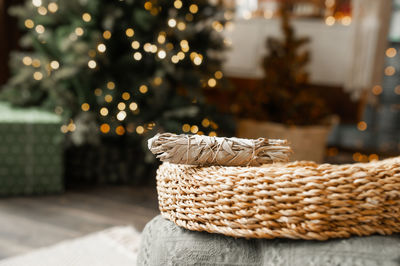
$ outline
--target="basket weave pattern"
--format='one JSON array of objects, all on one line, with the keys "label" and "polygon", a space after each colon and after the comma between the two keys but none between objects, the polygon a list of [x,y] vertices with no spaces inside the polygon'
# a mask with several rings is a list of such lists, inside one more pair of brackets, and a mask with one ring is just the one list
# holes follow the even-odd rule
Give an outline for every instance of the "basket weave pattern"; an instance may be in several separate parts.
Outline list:
[{"label": "basket weave pattern", "polygon": [[284,238],[325,240],[331,238],[348,237],[352,235],[389,234],[400,231],[400,157],[374,162],[343,165],[318,164],[303,161],[284,164],[276,164],[265,167],[223,167],[219,166],[203,167],[165,163],[161,165],[157,172],[157,186],[160,210],[163,216],[180,226],[191,230],[222,234],[235,237],[258,238]]}]

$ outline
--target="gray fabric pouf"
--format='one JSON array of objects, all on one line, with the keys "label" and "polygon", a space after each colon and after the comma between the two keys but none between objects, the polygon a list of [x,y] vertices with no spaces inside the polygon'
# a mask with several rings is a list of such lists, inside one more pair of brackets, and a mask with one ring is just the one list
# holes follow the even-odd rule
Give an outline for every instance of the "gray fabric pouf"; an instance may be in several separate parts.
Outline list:
[{"label": "gray fabric pouf", "polygon": [[236,265],[251,266],[255,265],[288,266],[296,265],[305,266],[309,265],[316,266],[361,266],[378,265],[383,266],[400,265],[400,235],[384,236],[355,237],[347,239],[336,239],[323,242],[313,241],[281,239],[269,240],[255,240],[237,239],[221,235],[202,232],[194,232],[178,227],[172,222],[161,217],[157,216],[145,226],[142,236],[142,241],[138,259],[138,265],[149,265],[154,266],[164,265]]}]

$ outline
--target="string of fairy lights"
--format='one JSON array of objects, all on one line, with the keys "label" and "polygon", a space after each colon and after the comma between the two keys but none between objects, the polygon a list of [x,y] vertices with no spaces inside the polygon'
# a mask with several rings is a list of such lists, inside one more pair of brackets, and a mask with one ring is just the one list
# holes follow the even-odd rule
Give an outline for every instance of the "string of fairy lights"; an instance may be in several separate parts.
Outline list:
[{"label": "string of fairy lights", "polygon": [[[189,41],[184,39],[179,42],[179,50],[175,52],[176,47],[167,40],[167,33],[164,31],[160,31],[156,39],[156,43],[141,43],[135,39],[135,29],[130,27],[125,29],[125,36],[131,40],[132,55],[132,59],[136,61],[142,61],[144,53],[153,54],[159,60],[170,60],[173,64],[177,64],[186,58],[190,59],[194,66],[200,66],[204,61],[204,55],[191,49]],[[98,97],[104,97],[104,102],[109,103],[116,101],[120,97],[123,101],[118,102],[117,107],[116,119],[121,122],[126,119],[128,110],[135,114],[139,114],[140,108],[137,102],[133,100],[133,96],[132,92],[126,91],[119,96],[109,92],[115,90],[116,84],[112,81],[107,81],[106,86],[107,90],[99,88],[94,89],[94,95]],[[99,67],[96,58],[97,54],[103,54],[107,53],[107,48],[106,41],[112,38],[113,34],[110,30],[105,30],[102,34],[103,41],[98,42],[94,48],[88,51],[89,59],[87,62],[87,67],[94,70]],[[185,16],[186,23],[174,17],[168,18],[167,23],[168,27],[182,31],[187,30],[187,22],[193,21],[194,17],[199,11],[199,6],[193,3],[188,6],[188,12]],[[115,131],[116,135],[124,135],[127,131],[131,133],[135,132],[140,135],[155,127],[155,122],[151,122],[144,125],[138,125],[134,126],[131,122],[127,126],[121,125],[116,126]],[[38,14],[44,16],[50,13],[56,13],[59,9],[57,2],[51,2],[46,5],[40,0],[32,0],[32,4],[37,10]],[[33,74],[33,80],[40,81],[45,77],[43,72],[39,69],[43,63],[37,58],[34,59],[26,55],[22,60],[24,65],[36,68]],[[89,12],[84,12],[81,17],[83,23],[75,28],[69,36],[70,41],[75,41],[85,33],[85,23],[91,22],[92,16]],[[24,21],[25,27],[29,30],[33,30],[37,33],[39,41],[46,30],[45,25],[35,24],[34,20],[29,18]],[[217,70],[213,75],[203,82],[203,87],[207,87],[212,88],[217,86],[218,80],[223,79],[223,74],[221,70]],[[210,136],[217,136],[218,125],[214,122],[205,117],[201,123],[204,128],[211,128]],[[194,134],[205,134],[200,130],[198,125],[182,124],[182,132],[190,132]],[[46,64],[45,68],[48,76],[50,76],[52,72],[60,69],[60,62],[53,60]],[[150,12],[151,15],[155,16],[159,13],[159,9],[150,1],[144,2],[144,9]],[[61,131],[65,133],[76,131],[76,125],[71,118],[69,123],[61,126]],[[224,25],[218,21],[212,21],[211,25],[214,30],[219,33],[224,30]],[[107,134],[111,132],[111,124],[104,123],[99,126],[100,133]],[[101,117],[106,117],[112,114],[107,106],[101,106],[98,111]],[[163,81],[162,77],[156,76],[150,83],[155,86],[160,86]],[[142,94],[146,94],[149,89],[148,85],[142,83],[137,90]],[[91,105],[87,102],[81,103],[81,111],[86,112],[91,111]],[[172,7],[178,10],[183,8],[183,2],[180,0],[175,0]],[[226,11],[224,15],[225,19],[230,20],[234,17],[231,11]],[[60,113],[63,111],[61,107],[56,107],[56,113]],[[232,22],[228,21],[226,27],[232,27]]]},{"label": "string of fairy lights", "polygon": [[[389,65],[385,67],[384,71],[384,75],[387,76],[392,76],[396,74],[396,70],[394,66]],[[397,51],[395,47],[390,47],[386,49],[385,54],[388,58],[393,58],[397,55]],[[380,85],[374,85],[371,91],[374,96],[378,96],[382,94],[383,92],[383,87]],[[364,131],[367,130],[368,126],[366,121],[359,121],[357,125],[357,129],[360,131]],[[400,85],[398,85],[393,88],[393,90],[396,95],[400,95]]]},{"label": "string of fairy lights", "polygon": [[[360,152],[355,152],[352,156],[353,160],[357,162],[367,162],[379,160],[379,155],[373,153],[369,154],[365,154]],[[388,58],[395,58],[398,54],[398,50],[394,47],[390,47],[385,50],[385,56]],[[395,66],[389,65],[384,68],[383,72],[386,77],[392,76],[396,74],[396,70]],[[380,96],[384,91],[383,87],[380,85],[374,85],[371,90],[372,95],[376,97]],[[362,120],[357,123],[357,130],[361,132],[365,132],[368,128],[368,122]],[[336,156],[339,152],[337,148],[333,147],[327,150],[327,156]],[[400,84],[393,87],[393,91],[395,95],[400,95]],[[400,142],[398,145],[398,149],[400,149]],[[393,107],[391,111],[396,111]]]}]

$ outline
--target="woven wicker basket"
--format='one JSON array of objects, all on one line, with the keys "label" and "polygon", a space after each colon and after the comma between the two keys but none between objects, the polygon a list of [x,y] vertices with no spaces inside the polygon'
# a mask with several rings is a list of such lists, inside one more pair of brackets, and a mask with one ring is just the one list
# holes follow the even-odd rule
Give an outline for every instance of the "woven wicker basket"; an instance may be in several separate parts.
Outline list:
[{"label": "woven wicker basket", "polygon": [[375,162],[343,165],[318,164],[303,161],[284,164],[276,164],[263,167],[200,167],[167,163],[161,165],[157,173],[157,185],[160,210],[163,216],[180,226],[191,230],[222,234],[235,237],[258,238],[284,238],[325,240],[329,238],[340,238],[352,235],[390,234],[400,231],[400,157]]}]

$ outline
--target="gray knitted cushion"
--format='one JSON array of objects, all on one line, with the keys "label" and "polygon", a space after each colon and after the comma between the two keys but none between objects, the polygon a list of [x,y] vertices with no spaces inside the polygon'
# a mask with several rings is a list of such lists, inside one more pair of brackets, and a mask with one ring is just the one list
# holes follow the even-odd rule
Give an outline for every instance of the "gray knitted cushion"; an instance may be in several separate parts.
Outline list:
[{"label": "gray knitted cushion", "polygon": [[237,265],[250,266],[254,265],[289,266],[293,265],[338,266],[400,265],[400,235],[385,236],[354,237],[347,239],[336,239],[323,242],[313,241],[281,239],[269,240],[255,240],[237,239],[221,235],[188,231],[161,217],[157,216],[145,226],[142,236],[142,241],[138,259],[138,265],[149,265],[153,266],[166,265]]}]

